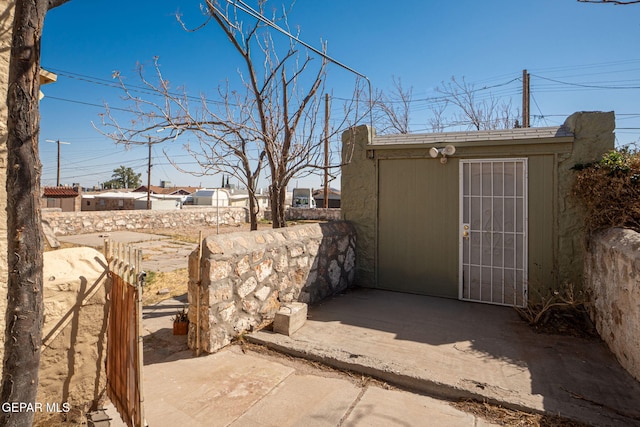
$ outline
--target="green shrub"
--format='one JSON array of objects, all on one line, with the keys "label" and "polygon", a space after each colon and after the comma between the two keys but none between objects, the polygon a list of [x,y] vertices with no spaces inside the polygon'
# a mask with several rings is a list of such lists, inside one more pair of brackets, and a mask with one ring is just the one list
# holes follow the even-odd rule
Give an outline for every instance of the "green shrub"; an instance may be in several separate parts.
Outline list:
[{"label": "green shrub", "polygon": [[630,228],[640,232],[640,154],[636,148],[624,147],[605,154],[599,161],[589,164],[577,165],[573,168],[577,171],[576,179],[573,189],[573,194],[586,208],[585,226],[589,232],[605,228],[616,227]]}]

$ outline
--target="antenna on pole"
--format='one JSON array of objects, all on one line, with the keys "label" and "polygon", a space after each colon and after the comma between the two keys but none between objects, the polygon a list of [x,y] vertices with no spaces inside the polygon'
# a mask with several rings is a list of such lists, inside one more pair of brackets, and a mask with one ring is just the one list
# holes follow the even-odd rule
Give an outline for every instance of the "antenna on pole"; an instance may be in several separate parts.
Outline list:
[{"label": "antenna on pole", "polygon": [[69,142],[62,141],[58,140],[46,140],[46,142],[55,143],[57,143],[57,179],[56,186],[59,187],[60,185],[60,145],[63,144],[68,145],[72,144]]}]

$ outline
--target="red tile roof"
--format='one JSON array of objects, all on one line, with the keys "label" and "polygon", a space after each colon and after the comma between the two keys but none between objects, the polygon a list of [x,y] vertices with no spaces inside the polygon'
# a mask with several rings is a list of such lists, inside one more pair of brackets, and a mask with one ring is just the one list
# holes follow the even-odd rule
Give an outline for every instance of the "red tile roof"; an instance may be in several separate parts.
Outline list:
[{"label": "red tile roof", "polygon": [[44,187],[43,197],[56,198],[61,198],[76,197],[79,195],[77,191],[70,187]]}]

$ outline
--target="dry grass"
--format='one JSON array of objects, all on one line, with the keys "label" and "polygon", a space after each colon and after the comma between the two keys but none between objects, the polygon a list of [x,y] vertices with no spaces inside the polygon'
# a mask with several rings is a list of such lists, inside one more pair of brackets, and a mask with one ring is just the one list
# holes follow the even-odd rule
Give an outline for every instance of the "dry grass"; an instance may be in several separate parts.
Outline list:
[{"label": "dry grass", "polygon": [[452,403],[452,405],[458,409],[484,419],[492,423],[504,426],[541,427],[588,427],[588,424],[582,423],[564,418],[556,415],[534,414],[516,410],[508,409],[498,405],[468,400]]},{"label": "dry grass", "polygon": [[[144,306],[152,305],[169,298],[186,294],[188,290],[188,272],[186,268],[182,268],[171,272],[148,272],[147,281],[144,287],[142,300]],[[169,292],[158,293],[164,290]]]},{"label": "dry grass", "polygon": [[629,228],[640,232],[640,155],[639,151],[623,148],[606,153],[599,161],[585,165],[577,165],[573,168],[578,171],[573,189],[573,195],[586,207],[585,224],[588,231],[593,231],[606,228],[615,227]]}]

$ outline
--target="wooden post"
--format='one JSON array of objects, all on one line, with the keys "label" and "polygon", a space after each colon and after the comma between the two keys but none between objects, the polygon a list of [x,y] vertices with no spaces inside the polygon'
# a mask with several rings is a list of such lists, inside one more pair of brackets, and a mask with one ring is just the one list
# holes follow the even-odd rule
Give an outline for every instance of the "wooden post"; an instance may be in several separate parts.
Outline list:
[{"label": "wooden post", "polygon": [[150,185],[151,187],[151,171],[152,165],[151,161],[152,155],[152,149],[151,136],[148,136],[148,170],[147,191],[147,210],[151,210],[150,192],[151,193]]},{"label": "wooden post", "polygon": [[328,187],[328,179],[329,157],[329,94],[325,94],[325,112],[324,145],[324,209],[328,208],[328,196],[329,192]]},{"label": "wooden post", "polygon": [[526,69],[523,72],[522,83],[523,81],[522,102],[522,128],[530,128],[530,76]]},{"label": "wooden post", "polygon": [[199,241],[198,254],[196,274],[196,313],[196,358],[200,355],[200,303],[201,281],[200,262],[201,262],[202,254],[203,241],[202,230],[199,233]]},{"label": "wooden post", "polygon": [[136,379],[138,386],[139,396],[139,404],[140,426],[146,426],[144,407],[143,376],[143,369],[144,365],[143,360],[143,353],[142,320],[142,315],[143,305],[142,301],[144,280],[140,275],[141,271],[142,254],[142,250],[135,250],[135,262],[134,275],[136,279],[134,279],[137,287],[137,307],[136,332],[138,339],[138,352],[136,372]]}]

